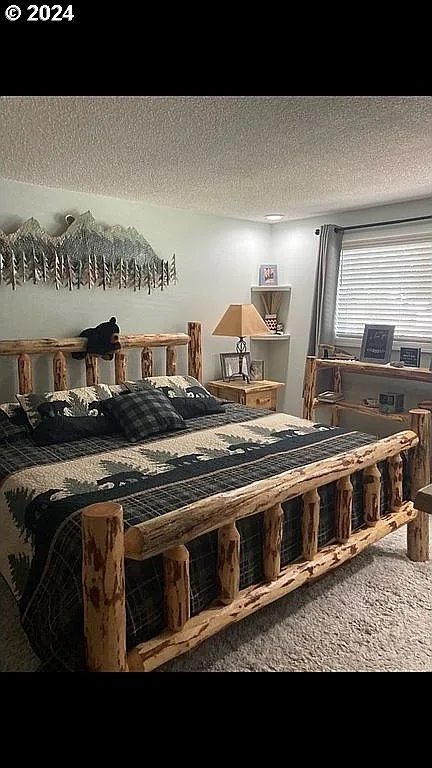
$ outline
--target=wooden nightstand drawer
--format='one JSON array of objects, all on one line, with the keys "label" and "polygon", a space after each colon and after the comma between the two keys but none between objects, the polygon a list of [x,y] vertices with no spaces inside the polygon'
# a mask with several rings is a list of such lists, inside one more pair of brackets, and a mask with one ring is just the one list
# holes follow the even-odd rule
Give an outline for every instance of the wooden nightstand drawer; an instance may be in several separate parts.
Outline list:
[{"label": "wooden nightstand drawer", "polygon": [[250,407],[270,409],[275,410],[276,408],[276,392],[264,391],[257,393],[246,393],[246,405]]},{"label": "wooden nightstand drawer", "polygon": [[216,397],[234,402],[241,403],[242,391],[230,389],[223,386],[215,386],[208,383],[207,387],[211,394]]}]

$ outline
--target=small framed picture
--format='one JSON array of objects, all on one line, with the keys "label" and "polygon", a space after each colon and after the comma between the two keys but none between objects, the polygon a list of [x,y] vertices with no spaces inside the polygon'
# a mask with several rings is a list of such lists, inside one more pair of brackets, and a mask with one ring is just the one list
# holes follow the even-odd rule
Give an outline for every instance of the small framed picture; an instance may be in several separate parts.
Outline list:
[{"label": "small framed picture", "polygon": [[275,265],[264,264],[259,266],[259,286],[278,286],[278,267],[279,266]]},{"label": "small framed picture", "polygon": [[421,348],[401,347],[400,350],[400,361],[404,362],[405,366],[412,367],[420,367],[421,355]]},{"label": "small framed picture", "polygon": [[236,352],[229,353],[220,353],[222,379],[228,381],[234,378],[250,378],[250,352],[246,352],[241,355],[242,359],[240,363],[240,355]]},{"label": "small framed picture", "polygon": [[390,362],[392,349],[395,325],[385,325],[365,324],[360,355],[360,361],[372,363],[385,364]]},{"label": "small framed picture", "polygon": [[251,382],[258,381],[262,381],[265,379],[264,372],[264,360],[252,360],[250,364],[250,378]]}]

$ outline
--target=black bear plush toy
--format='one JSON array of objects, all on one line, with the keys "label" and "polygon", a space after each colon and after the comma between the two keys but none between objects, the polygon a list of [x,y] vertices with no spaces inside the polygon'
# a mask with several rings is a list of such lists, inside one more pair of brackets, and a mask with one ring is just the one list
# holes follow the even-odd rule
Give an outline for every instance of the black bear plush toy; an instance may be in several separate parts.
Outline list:
[{"label": "black bear plush toy", "polygon": [[105,360],[112,360],[115,352],[121,348],[119,337],[120,330],[115,317],[111,317],[109,321],[100,324],[94,328],[89,328],[82,331],[79,335],[81,337],[87,337],[87,347],[86,352],[79,352],[72,353],[72,357],[76,359],[83,359],[87,353],[101,356]]}]

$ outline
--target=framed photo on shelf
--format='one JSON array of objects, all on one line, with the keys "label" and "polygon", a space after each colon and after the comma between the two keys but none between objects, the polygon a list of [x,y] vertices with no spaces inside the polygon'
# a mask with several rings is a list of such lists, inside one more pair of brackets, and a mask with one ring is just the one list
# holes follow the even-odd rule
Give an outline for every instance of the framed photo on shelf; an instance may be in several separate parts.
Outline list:
[{"label": "framed photo on shelf", "polygon": [[400,361],[404,362],[405,366],[412,367],[420,367],[421,355],[421,348],[401,347],[400,350]]},{"label": "framed photo on shelf", "polygon": [[365,324],[359,361],[372,363],[383,364],[390,362],[391,357],[395,325]]},{"label": "framed photo on shelf", "polygon": [[259,266],[259,286],[278,286],[278,266],[274,264],[272,265],[264,264]]},{"label": "framed photo on shelf", "polygon": [[228,353],[220,353],[221,369],[222,379],[225,381],[229,381],[233,378],[242,379],[242,374],[249,379],[250,377],[250,352],[246,352],[241,355],[242,359],[241,368],[240,370],[240,355],[236,352],[232,352]]},{"label": "framed photo on shelf", "polygon": [[264,372],[264,360],[252,360],[250,364],[250,381],[253,382],[262,381],[265,379]]}]

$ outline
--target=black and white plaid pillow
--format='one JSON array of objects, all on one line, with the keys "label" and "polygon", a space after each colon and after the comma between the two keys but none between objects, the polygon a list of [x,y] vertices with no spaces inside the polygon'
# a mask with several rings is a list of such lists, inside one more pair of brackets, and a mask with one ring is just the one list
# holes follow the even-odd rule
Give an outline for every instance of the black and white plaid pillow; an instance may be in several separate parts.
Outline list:
[{"label": "black and white plaid pillow", "polygon": [[183,419],[171,404],[169,400],[162,391],[149,385],[135,392],[123,393],[121,397],[116,397],[103,401],[102,405],[104,412],[116,420],[120,428],[130,442],[136,442],[154,434],[167,432],[172,430],[185,429],[186,425]]}]

